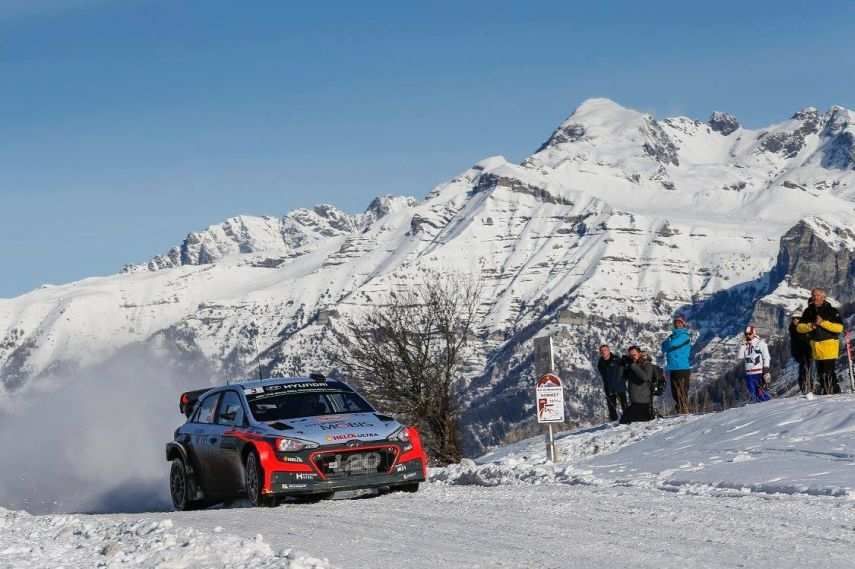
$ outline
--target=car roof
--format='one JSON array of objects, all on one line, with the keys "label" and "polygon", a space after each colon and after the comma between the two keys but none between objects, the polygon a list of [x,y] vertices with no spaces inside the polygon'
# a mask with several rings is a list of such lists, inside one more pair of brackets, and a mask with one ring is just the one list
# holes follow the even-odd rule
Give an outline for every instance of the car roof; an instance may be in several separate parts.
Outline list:
[{"label": "car roof", "polygon": [[310,377],[282,377],[278,378],[251,379],[231,382],[221,388],[235,387],[244,389],[249,388],[262,386],[279,385],[306,383],[325,383],[331,387],[338,388],[349,391],[354,391],[351,387],[342,381],[330,379],[317,379]]}]

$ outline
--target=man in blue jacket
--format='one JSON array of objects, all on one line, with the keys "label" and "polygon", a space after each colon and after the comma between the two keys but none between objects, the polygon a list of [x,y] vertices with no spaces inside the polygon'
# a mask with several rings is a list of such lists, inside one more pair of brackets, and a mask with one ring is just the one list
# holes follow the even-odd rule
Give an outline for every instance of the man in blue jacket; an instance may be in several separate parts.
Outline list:
[{"label": "man in blue jacket", "polygon": [[676,409],[678,414],[689,414],[689,385],[691,369],[691,352],[692,348],[690,334],[683,317],[677,316],[674,320],[674,327],[670,337],[662,343],[662,350],[666,357],[671,386],[672,395],[676,403]]}]

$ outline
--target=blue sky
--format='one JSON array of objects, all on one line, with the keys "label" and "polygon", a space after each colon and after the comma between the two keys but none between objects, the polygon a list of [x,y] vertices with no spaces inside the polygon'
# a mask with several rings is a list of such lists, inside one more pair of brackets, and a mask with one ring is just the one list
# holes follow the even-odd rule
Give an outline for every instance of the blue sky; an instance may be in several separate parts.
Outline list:
[{"label": "blue sky", "polygon": [[535,149],[581,100],[599,95],[660,116],[683,114],[704,120],[712,110],[727,110],[751,127],[782,120],[803,106],[855,105],[855,2],[821,2],[482,2],[314,2],[190,0],[3,0],[0,4],[0,252],[0,298],[18,295],[43,283],[58,283],[117,271],[126,262],[140,262],[177,244],[185,234],[238,214],[282,214],[294,208],[329,201],[348,211],[362,211],[376,194],[422,195],[486,155],[500,154],[518,161]]}]

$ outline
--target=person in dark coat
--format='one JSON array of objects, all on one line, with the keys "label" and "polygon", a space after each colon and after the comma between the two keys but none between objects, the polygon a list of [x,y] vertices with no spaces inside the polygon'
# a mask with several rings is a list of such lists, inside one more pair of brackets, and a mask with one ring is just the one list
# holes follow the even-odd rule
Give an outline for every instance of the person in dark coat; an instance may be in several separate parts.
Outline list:
[{"label": "person in dark coat", "polygon": [[621,415],[625,413],[627,408],[626,381],[624,375],[624,371],[623,362],[621,358],[611,352],[609,345],[603,344],[599,349],[600,357],[597,364],[597,368],[601,376],[603,383],[609,415],[609,420],[614,421],[618,420],[617,406],[619,402]]},{"label": "person in dark coat", "polygon": [[800,318],[801,312],[792,314],[791,323],[789,327],[790,349],[791,356],[798,363],[798,377],[799,387],[802,394],[806,394],[812,391],[811,369],[813,365],[812,354],[810,343],[806,335],[798,332],[797,327],[800,322]]},{"label": "person in dark coat", "polygon": [[840,346],[839,335],[843,332],[844,328],[839,312],[826,299],[826,290],[819,288],[811,290],[812,302],[803,313],[796,328],[797,332],[806,336],[810,342],[813,360],[815,361],[818,379],[817,394],[823,394],[841,393],[836,373],[836,364],[839,354]]},{"label": "person in dark coat", "polygon": [[650,359],[642,352],[638,346],[630,346],[625,360],[624,373],[629,389],[630,406],[620,419],[623,424],[640,421],[649,421],[655,418],[655,414],[653,410],[653,395],[652,384],[654,369]]}]

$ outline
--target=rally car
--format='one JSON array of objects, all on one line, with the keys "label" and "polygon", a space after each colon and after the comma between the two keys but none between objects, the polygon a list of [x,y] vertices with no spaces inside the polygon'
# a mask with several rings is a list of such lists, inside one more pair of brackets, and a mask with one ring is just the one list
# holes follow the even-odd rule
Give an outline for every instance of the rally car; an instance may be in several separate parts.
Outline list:
[{"label": "rally car", "polygon": [[166,445],[166,458],[170,463],[170,494],[176,510],[188,510],[245,497],[255,506],[275,505],[281,498],[292,497],[311,501],[328,497],[337,491],[375,488],[415,492],[427,476],[427,457],[416,428],[404,426],[393,418],[378,412],[361,396],[344,382],[314,374],[307,378],[282,378],[250,381],[183,393],[178,406],[188,421],[175,431],[174,440]]}]

